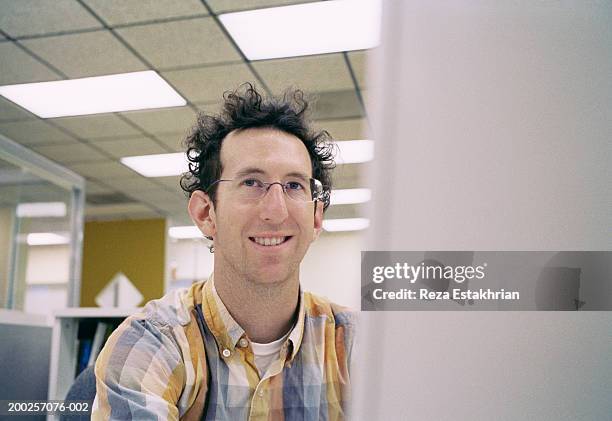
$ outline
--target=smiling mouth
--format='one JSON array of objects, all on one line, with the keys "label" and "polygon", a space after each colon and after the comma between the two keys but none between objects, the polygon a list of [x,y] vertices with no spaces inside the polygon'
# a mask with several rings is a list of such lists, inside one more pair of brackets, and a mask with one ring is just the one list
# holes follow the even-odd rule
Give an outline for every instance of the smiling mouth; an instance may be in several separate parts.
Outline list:
[{"label": "smiling mouth", "polygon": [[268,246],[268,247],[281,245],[282,244],[292,238],[291,236],[281,236],[279,237],[249,237],[250,240],[255,243],[262,246]]}]

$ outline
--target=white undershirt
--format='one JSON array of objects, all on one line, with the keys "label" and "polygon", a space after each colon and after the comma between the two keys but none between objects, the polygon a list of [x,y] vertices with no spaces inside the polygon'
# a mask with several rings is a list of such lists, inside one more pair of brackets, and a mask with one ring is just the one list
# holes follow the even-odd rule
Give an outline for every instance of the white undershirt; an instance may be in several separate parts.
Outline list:
[{"label": "white undershirt", "polygon": [[287,339],[291,331],[291,328],[284,336],[277,340],[269,343],[260,344],[260,343],[251,342],[251,346],[253,351],[255,364],[260,374],[260,378],[264,376],[272,362],[279,357],[279,354],[283,344]]},{"label": "white undershirt", "polygon": [[[259,372],[260,377],[264,377],[265,373],[276,357],[278,357],[283,344],[290,334],[293,329],[293,326],[284,336],[277,340],[269,343],[260,344],[251,341],[251,344],[254,355],[255,364]],[[214,295],[222,302],[222,301],[218,295],[213,280],[212,283],[212,290]]]}]

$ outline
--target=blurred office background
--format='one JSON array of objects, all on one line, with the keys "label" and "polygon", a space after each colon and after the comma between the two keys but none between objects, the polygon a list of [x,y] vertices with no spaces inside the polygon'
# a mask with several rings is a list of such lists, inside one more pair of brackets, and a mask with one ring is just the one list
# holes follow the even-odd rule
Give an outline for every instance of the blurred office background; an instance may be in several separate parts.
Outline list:
[{"label": "blurred office background", "polygon": [[[326,230],[303,263],[303,286],[358,309],[359,252],[362,247],[362,231],[367,225],[362,204],[370,199],[360,174],[372,154],[368,137],[365,65],[369,48],[377,44],[378,26],[377,2],[369,2],[363,14],[352,19],[345,4],[338,10],[300,9],[282,18],[267,15],[286,10],[274,7],[298,4],[315,7],[322,2],[263,0],[245,2],[237,0],[184,1],[96,0],[1,0],[0,5],[0,87],[0,117],[0,135],[82,177],[77,196],[72,198],[74,187],[35,176],[31,168],[6,157],[2,162],[0,181],[0,225],[3,236],[0,290],[0,306],[42,314],[71,305],[96,306],[96,297],[118,276],[125,276],[143,297],[142,302],[161,296],[164,292],[207,277],[212,269],[212,258],[199,232],[183,228],[192,225],[186,210],[187,199],[179,186],[179,173],[187,168],[175,154],[183,151],[181,143],[200,111],[218,112],[223,92],[249,81],[268,94],[280,94],[290,86],[302,88],[313,101],[311,117],[316,127],[328,130],[343,148],[334,179],[336,192],[326,216]],[[171,97],[167,106],[160,102],[136,105],[137,110],[120,111],[131,106],[118,103],[112,111],[87,109],[104,100],[92,93],[85,103],[63,111],[70,94],[52,91],[12,92],[15,85],[123,74],[137,75],[143,71],[153,71],[162,90]],[[245,19],[259,33],[272,26],[271,37],[281,43],[288,35],[278,22],[288,22],[302,40],[310,38],[316,50],[254,51],[232,18]],[[306,14],[329,15],[326,22],[349,20],[343,26],[360,28],[362,42],[341,27],[307,20]],[[122,162],[123,157],[157,156],[156,162]],[[323,49],[317,53],[315,34],[323,38]],[[350,42],[329,42],[331,33]],[[35,104],[39,98],[47,96],[49,104]],[[295,21],[296,13],[303,19],[299,26]]]}]

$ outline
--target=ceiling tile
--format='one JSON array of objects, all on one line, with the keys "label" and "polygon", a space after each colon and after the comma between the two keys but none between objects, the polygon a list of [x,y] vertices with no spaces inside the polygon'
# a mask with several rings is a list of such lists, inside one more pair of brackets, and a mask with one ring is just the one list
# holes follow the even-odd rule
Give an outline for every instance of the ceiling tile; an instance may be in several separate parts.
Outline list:
[{"label": "ceiling tile", "polygon": [[113,140],[100,140],[93,142],[95,146],[105,151],[117,159],[122,157],[138,155],[143,155],[165,153],[168,151],[166,150],[150,139],[145,137],[129,137]]},{"label": "ceiling tile", "polygon": [[215,13],[218,13],[250,9],[255,9],[267,7],[288,5],[292,4],[313,2],[319,0],[251,0],[247,2],[243,0],[207,0],[207,2],[211,7]]},{"label": "ceiling tile", "polygon": [[171,176],[167,177],[158,177],[155,179],[158,184],[164,185],[167,189],[178,192],[179,193],[184,196],[183,190],[181,188],[179,183],[180,181],[180,176]]},{"label": "ceiling tile", "polygon": [[136,23],[160,19],[166,19],[208,14],[206,9],[200,0],[183,0],[179,1],[173,0],[84,0],[106,23],[112,26],[116,25]]},{"label": "ceiling tile", "polygon": [[340,205],[330,206],[326,211],[323,218],[327,220],[331,219],[335,219],[352,218],[363,217],[364,213],[362,207],[352,204],[350,205]]},{"label": "ceiling tile", "polygon": [[363,119],[358,118],[354,119],[332,120],[318,121],[314,122],[315,126],[320,130],[326,130],[330,133],[334,140],[356,140],[365,138],[364,129],[365,120]]},{"label": "ceiling tile", "polygon": [[75,144],[42,146],[37,146],[33,147],[34,150],[50,159],[51,159],[62,164],[74,163],[78,162],[99,161],[107,159],[107,158],[94,149],[87,145],[79,143]]},{"label": "ceiling tile", "polygon": [[38,118],[34,115],[10,101],[0,96],[0,121],[15,120],[20,120],[33,119]]},{"label": "ceiling tile", "polygon": [[0,207],[14,206],[17,203],[21,202],[20,193],[20,187],[14,185],[8,186],[4,185],[0,185]]},{"label": "ceiling tile", "polygon": [[244,64],[227,65],[165,72],[161,75],[167,80],[192,102],[212,102],[222,100],[222,96],[224,91],[236,89],[239,85],[245,82],[254,82],[255,78],[249,68]]},{"label": "ceiling tile", "polygon": [[[199,113],[204,113],[208,114],[212,113],[215,114],[219,112],[224,102],[221,95],[217,100],[213,101],[209,101],[203,102],[199,101],[194,103]],[[256,83],[259,87],[259,83],[254,82],[255,77],[252,77],[253,81],[252,83]],[[241,83],[236,83],[234,88],[237,88]]]},{"label": "ceiling tile", "polygon": [[85,216],[87,220],[110,219],[125,219],[129,217],[135,218],[136,217],[160,217],[159,213],[155,211],[149,206],[143,203],[129,203],[125,204],[97,205],[87,205],[85,211]]},{"label": "ceiling tile", "polygon": [[136,135],[142,135],[139,131],[124,121],[120,118],[113,114],[98,114],[94,115],[73,117],[65,117],[53,119],[55,123],[67,129],[79,137],[85,139],[105,138]]},{"label": "ceiling tile", "polygon": [[78,2],[71,0],[0,0],[0,29],[14,37],[69,31],[101,27],[100,23],[84,8]]},{"label": "ceiling tile", "polygon": [[137,192],[144,190],[159,189],[160,185],[156,185],[153,179],[148,178],[138,175],[134,176],[108,180],[105,184],[115,189],[124,193]]},{"label": "ceiling tile", "polygon": [[342,165],[337,165],[332,173],[333,185],[333,189],[359,188],[365,186],[362,178],[364,174],[366,164],[344,164]]},{"label": "ceiling tile", "polygon": [[91,163],[81,163],[68,165],[68,167],[84,177],[98,179],[104,183],[104,180],[125,177],[132,177],[138,174],[116,161],[108,161]]},{"label": "ceiling tile", "polygon": [[197,19],[146,25],[117,29],[119,34],[154,66],[164,68],[202,64],[208,64],[240,60],[241,57],[214,20],[213,18],[201,18]]},{"label": "ceiling tile", "polygon": [[156,134],[155,137],[169,147],[172,151],[177,152],[181,152],[185,150],[183,146],[183,142],[186,136],[186,131],[181,133],[167,134]]},{"label": "ceiling tile", "polygon": [[360,117],[364,114],[355,90],[346,90],[348,91],[326,92],[310,95],[311,103],[311,108],[312,118],[316,120],[321,119],[337,119],[351,117]]},{"label": "ceiling tile", "polygon": [[308,93],[314,92],[348,90],[355,88],[342,54],[338,53],[323,55],[297,58],[257,61],[252,63],[256,70],[272,91],[277,94],[283,92],[290,87],[296,87]]},{"label": "ceiling tile", "polygon": [[96,182],[91,180],[87,180],[85,190],[87,195],[89,195],[110,194],[114,192],[114,189],[112,189],[104,185],[97,183]]},{"label": "ceiling tile", "polygon": [[76,143],[77,140],[42,120],[26,120],[24,121],[5,123],[0,123],[0,132],[11,139],[24,145],[62,144],[63,143]]},{"label": "ceiling tile", "polygon": [[107,30],[49,37],[27,40],[22,43],[29,49],[60,70],[71,78],[103,75],[145,70],[146,66],[126,48]]},{"label": "ceiling tile", "polygon": [[363,51],[359,51],[351,52],[347,53],[349,60],[352,69],[358,84],[359,88],[365,88],[367,84],[367,61],[371,56],[372,52],[371,50]]},{"label": "ceiling tile", "polygon": [[0,56],[2,59],[0,62],[0,85],[45,81],[56,80],[61,78],[47,67],[35,59],[11,42],[4,42],[0,44]]},{"label": "ceiling tile", "polygon": [[[165,204],[174,204],[182,198],[179,193],[171,192],[165,189],[161,188],[154,189],[149,188],[145,189],[140,189],[131,191],[127,193],[129,196],[154,206]],[[185,207],[186,205],[186,199],[185,201]]]},{"label": "ceiling tile", "polygon": [[196,114],[189,106],[179,107],[151,110],[128,112],[122,114],[143,129],[150,133],[187,132],[193,126],[196,121]]},{"label": "ceiling tile", "polygon": [[70,193],[65,190],[59,190],[52,185],[45,183],[40,183],[40,184],[21,186],[21,190],[19,198],[21,202],[38,202],[63,201],[70,202]]},{"label": "ceiling tile", "polygon": [[[186,201],[180,205],[168,203],[160,203],[158,207],[167,214],[171,221],[169,221],[168,226],[193,225],[193,222],[188,214],[187,205]],[[182,223],[179,221],[183,221]]]}]

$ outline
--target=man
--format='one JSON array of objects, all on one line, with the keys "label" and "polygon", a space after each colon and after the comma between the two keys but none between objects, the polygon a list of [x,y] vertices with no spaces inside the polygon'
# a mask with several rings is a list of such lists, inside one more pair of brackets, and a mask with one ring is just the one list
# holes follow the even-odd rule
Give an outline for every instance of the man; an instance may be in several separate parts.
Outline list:
[{"label": "man", "polygon": [[264,98],[248,83],[244,89],[227,94],[220,116],[200,116],[197,125],[186,141],[190,170],[180,182],[190,196],[188,210],[195,224],[212,243],[214,254],[214,272],[210,279],[148,303],[141,312],[128,318],[110,337],[96,363],[97,392],[92,419],[277,420],[336,420],[346,418],[350,383],[349,368],[354,332],[354,315],[346,309],[299,289],[299,265],[310,245],[320,234],[324,209],[328,206],[333,162],[328,133],[311,131],[305,120],[306,102],[299,91],[286,95],[282,99]]}]

